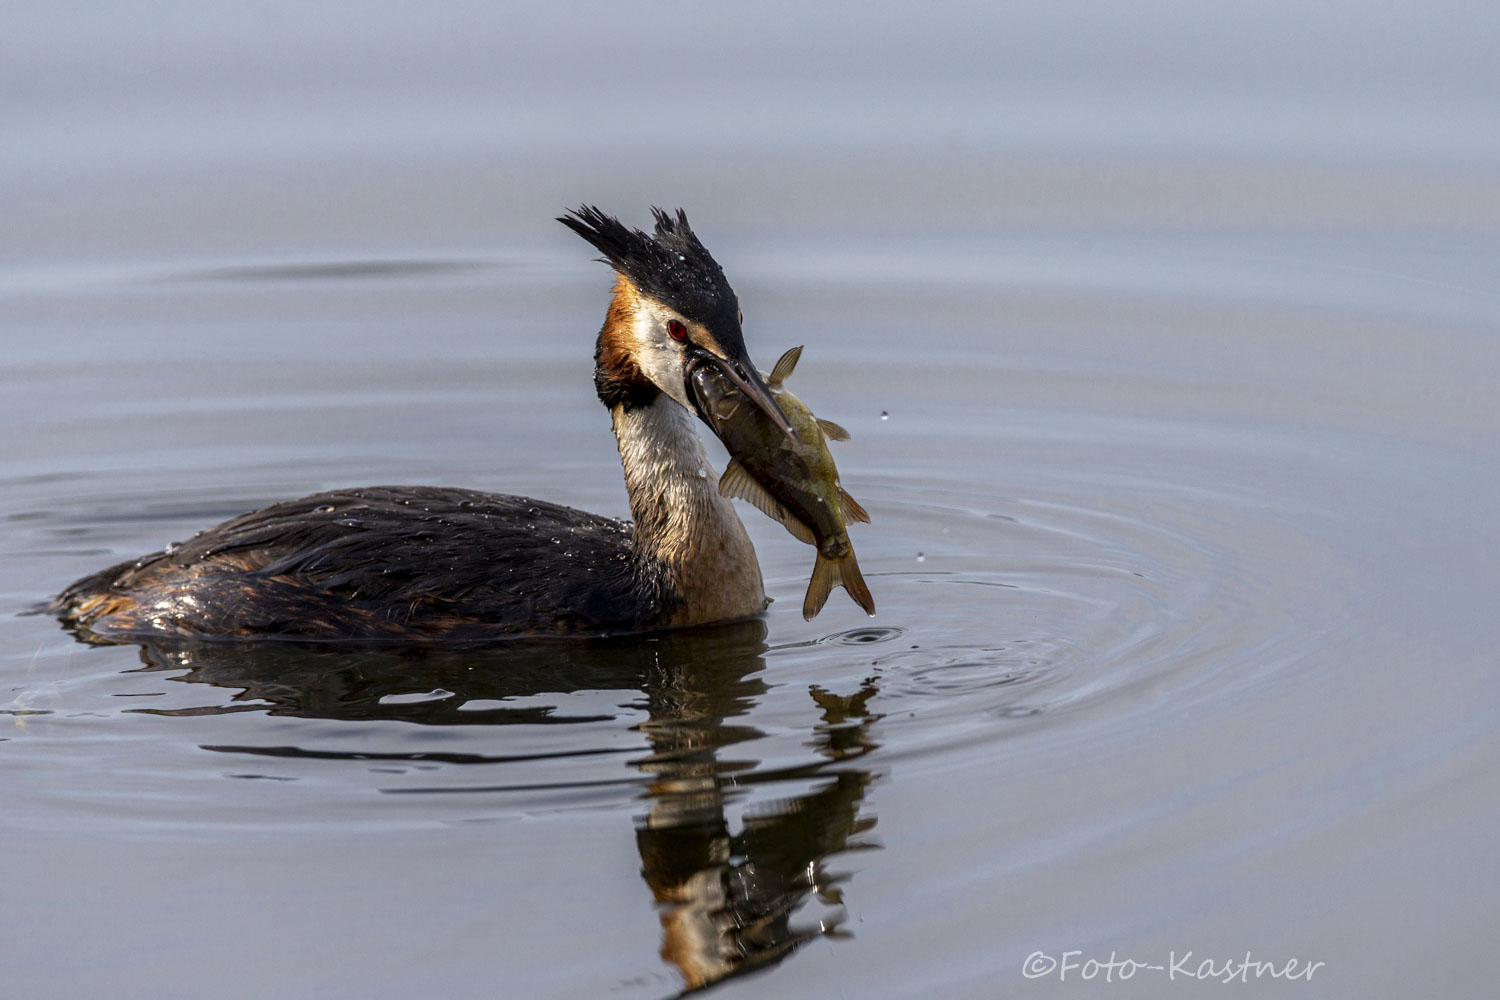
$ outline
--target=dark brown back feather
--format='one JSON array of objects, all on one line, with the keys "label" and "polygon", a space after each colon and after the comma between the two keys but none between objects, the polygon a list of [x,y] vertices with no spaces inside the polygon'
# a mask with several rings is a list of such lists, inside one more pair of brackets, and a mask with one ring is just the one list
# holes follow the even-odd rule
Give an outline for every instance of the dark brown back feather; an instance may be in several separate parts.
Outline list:
[{"label": "dark brown back feather", "polygon": [[74,624],[99,633],[346,638],[367,637],[477,637],[525,632],[618,630],[650,625],[668,610],[658,574],[634,552],[630,523],[532,499],[441,487],[374,487],[322,493],[276,504],[236,517],[162,552],[85,577],[60,594],[53,609]]}]

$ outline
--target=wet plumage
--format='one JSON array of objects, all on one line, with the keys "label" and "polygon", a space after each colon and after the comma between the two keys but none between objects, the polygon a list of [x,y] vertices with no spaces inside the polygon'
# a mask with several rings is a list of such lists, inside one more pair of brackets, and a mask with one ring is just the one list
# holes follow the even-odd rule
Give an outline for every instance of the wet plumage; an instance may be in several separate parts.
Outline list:
[{"label": "wet plumage", "polygon": [[[311,638],[345,636],[478,638],[507,631],[507,622],[533,622],[531,630],[605,632],[638,627],[642,612],[661,617],[671,599],[661,579],[632,558],[631,524],[532,499],[460,489],[407,486],[324,492],[268,506],[232,519],[157,553],[112,567],[75,583],[57,599],[77,625],[100,635],[155,635]],[[568,572],[536,573],[536,565],[569,561]]]},{"label": "wet plumage", "polygon": [[689,371],[716,369],[776,426],[785,423],[744,349],[735,293],[682,214],[655,211],[655,234],[630,229],[590,206],[559,220],[600,250],[618,277],[595,349],[595,382],[600,400],[611,414],[634,520],[616,520],[533,499],[441,487],[375,487],[321,493],[264,507],[205,530],[184,544],[100,571],[73,583],[54,600],[50,609],[87,638],[109,641],[155,635],[250,638],[447,640],[543,633],[592,634],[700,624],[755,616],[767,605],[754,551],[731,505],[705,476],[707,457],[691,422],[697,407],[685,388]]}]

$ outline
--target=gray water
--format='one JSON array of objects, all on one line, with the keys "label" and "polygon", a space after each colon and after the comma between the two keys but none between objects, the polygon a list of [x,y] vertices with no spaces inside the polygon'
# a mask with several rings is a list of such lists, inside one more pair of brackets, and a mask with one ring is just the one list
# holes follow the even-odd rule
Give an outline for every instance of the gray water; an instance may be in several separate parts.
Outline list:
[{"label": "gray water", "polygon": [[[868,7],[859,16],[785,4],[736,13],[671,4],[552,10],[352,5],[6,7],[0,42],[0,416],[0,984],[12,997],[663,997],[701,980],[726,997],[1208,996],[1245,956],[1300,978],[1235,980],[1237,996],[1486,996],[1500,806],[1494,794],[1500,459],[1500,161],[1493,7],[1421,4],[1380,14],[1352,4],[1155,4]],[[798,614],[812,552],[745,505],[773,604],[762,622],[636,640],[428,652],[237,646],[86,646],[29,609],[78,576],[272,500],[337,486],[426,482],[528,494],[612,515],[628,511],[606,413],[592,396],[590,356],[610,276],[552,216],[586,200],[643,225],[649,204],[683,205],[737,288],[758,363],[805,343],[794,389],[854,436],[835,449],[845,484],[873,516],[851,534],[880,612],[869,620],[839,591],[812,623]]]}]

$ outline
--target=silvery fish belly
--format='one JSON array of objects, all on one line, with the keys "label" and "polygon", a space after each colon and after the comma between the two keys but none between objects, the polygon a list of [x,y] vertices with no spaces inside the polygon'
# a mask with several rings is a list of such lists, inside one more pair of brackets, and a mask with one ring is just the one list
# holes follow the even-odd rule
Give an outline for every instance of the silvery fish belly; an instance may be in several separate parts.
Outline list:
[{"label": "silvery fish belly", "polygon": [[820,612],[834,584],[841,585],[870,616],[876,612],[873,600],[860,572],[845,528],[848,522],[870,520],[861,506],[840,487],[837,469],[826,444],[827,440],[847,440],[850,435],[835,423],[818,419],[784,384],[798,361],[802,347],[785,352],[765,382],[798,436],[795,440],[782,431],[731,382],[710,366],[695,368],[687,381],[708,423],[730,452],[731,461],[719,483],[723,495],[748,500],[801,540],[817,547],[818,555],[803,607],[804,617],[810,620]]}]

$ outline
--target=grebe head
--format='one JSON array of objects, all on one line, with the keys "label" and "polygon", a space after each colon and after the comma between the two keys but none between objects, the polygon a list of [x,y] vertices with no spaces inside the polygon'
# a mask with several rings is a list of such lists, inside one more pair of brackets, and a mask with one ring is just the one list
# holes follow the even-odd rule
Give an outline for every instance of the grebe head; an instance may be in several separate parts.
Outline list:
[{"label": "grebe head", "polygon": [[741,330],[742,318],[738,301],[720,266],[696,236],[680,208],[673,215],[654,207],[655,235],[629,228],[592,206],[583,206],[558,219],[604,254],[603,259],[621,276],[615,291],[619,322],[607,326],[600,345],[600,368],[612,378],[641,377],[702,418],[696,397],[687,387],[693,370],[702,365],[713,365],[789,435],[796,435],[747,354]]}]

